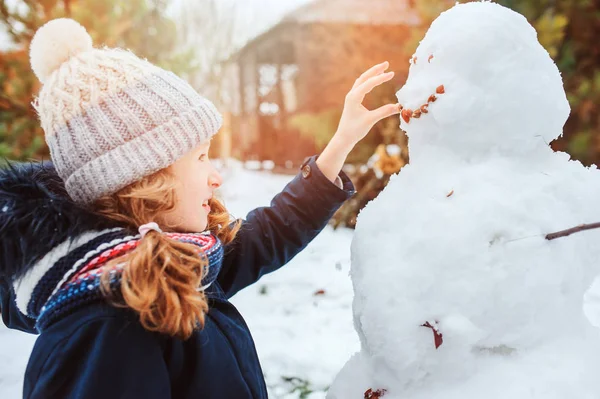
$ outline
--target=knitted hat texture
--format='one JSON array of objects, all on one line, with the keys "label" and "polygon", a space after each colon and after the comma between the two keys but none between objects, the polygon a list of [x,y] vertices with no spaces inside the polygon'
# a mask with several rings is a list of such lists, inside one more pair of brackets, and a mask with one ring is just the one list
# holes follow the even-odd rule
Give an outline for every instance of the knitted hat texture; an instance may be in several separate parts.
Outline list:
[{"label": "knitted hat texture", "polygon": [[173,73],[160,68],[126,50],[107,48],[93,48],[91,37],[83,27],[73,20],[62,18],[50,21],[37,31],[31,43],[30,56],[32,69],[43,85],[34,106],[39,116],[56,170],[64,181],[69,195],[77,202],[85,204],[115,192],[138,180],[170,165],[186,153],[215,135],[222,125],[222,117],[213,104],[194,90],[190,85]]}]

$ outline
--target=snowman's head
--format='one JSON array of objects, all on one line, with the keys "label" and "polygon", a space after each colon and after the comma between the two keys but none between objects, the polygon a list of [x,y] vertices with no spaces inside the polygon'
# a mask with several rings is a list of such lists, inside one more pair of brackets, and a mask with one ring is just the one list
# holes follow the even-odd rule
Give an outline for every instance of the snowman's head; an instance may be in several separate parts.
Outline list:
[{"label": "snowman's head", "polygon": [[[439,149],[452,152],[463,158],[472,159],[483,158],[495,153],[506,155],[529,155],[534,151],[548,147],[548,143],[560,136],[570,110],[558,69],[546,50],[539,44],[535,30],[522,15],[497,4],[486,2],[477,2],[457,5],[442,14],[434,21],[411,61],[407,83],[396,95],[405,109],[400,125],[408,134],[412,161]],[[414,111],[422,110],[420,117],[415,119]]]}]

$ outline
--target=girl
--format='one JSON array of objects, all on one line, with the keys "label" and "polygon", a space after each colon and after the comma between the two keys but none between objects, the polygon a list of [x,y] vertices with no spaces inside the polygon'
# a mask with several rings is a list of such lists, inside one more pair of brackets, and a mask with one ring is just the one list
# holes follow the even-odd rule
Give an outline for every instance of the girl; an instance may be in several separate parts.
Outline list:
[{"label": "girl", "polygon": [[288,262],[322,230],[334,212],[353,192],[353,185],[340,170],[348,153],[376,122],[400,111],[394,103],[369,112],[361,104],[368,91],[394,77],[384,62],[361,75],[347,96],[338,131],[320,156],[307,161],[299,174],[274,199],[270,207],[256,209],[244,220],[232,222],[226,210],[214,195],[222,180],[208,159],[210,139],[221,127],[221,117],[215,107],[178,77],[120,49],[94,49],[85,29],[72,20],[58,19],[40,28],[31,44],[31,67],[44,84],[35,105],[51,152],[52,164],[13,165],[0,172],[0,223],[2,246],[0,290],[3,320],[11,327],[39,333],[25,375],[24,398],[267,398],[267,391],[252,338],[243,319],[227,298]]}]

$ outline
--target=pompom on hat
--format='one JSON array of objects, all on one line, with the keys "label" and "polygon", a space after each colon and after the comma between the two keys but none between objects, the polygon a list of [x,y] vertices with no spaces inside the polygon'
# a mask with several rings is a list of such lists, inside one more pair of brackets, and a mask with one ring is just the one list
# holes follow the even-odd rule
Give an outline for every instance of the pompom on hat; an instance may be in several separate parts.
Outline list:
[{"label": "pompom on hat", "polygon": [[40,81],[44,83],[49,75],[56,70],[66,61],[73,56],[83,52],[93,50],[92,39],[84,28],[79,24],[73,20],[63,18],[51,21],[38,30],[31,44],[31,49],[30,53],[32,69]]},{"label": "pompom on hat", "polygon": [[125,50],[93,47],[91,37],[81,25],[74,20],[62,18],[50,21],[37,31],[31,43],[30,58],[32,69],[43,85],[35,104],[56,171],[64,181],[69,194],[77,203],[88,204],[105,195],[111,194],[144,177],[169,166],[186,153],[215,135],[222,125],[222,117],[211,102],[196,92],[191,86],[171,72],[161,69]]}]

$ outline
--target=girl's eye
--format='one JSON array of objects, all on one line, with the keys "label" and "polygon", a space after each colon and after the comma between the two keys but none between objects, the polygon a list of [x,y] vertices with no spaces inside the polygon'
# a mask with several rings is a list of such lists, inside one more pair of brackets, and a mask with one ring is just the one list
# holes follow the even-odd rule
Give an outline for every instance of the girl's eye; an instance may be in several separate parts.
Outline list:
[{"label": "girl's eye", "polygon": [[203,162],[204,161],[207,159],[207,154],[202,154],[201,156],[200,154],[199,160]]}]

